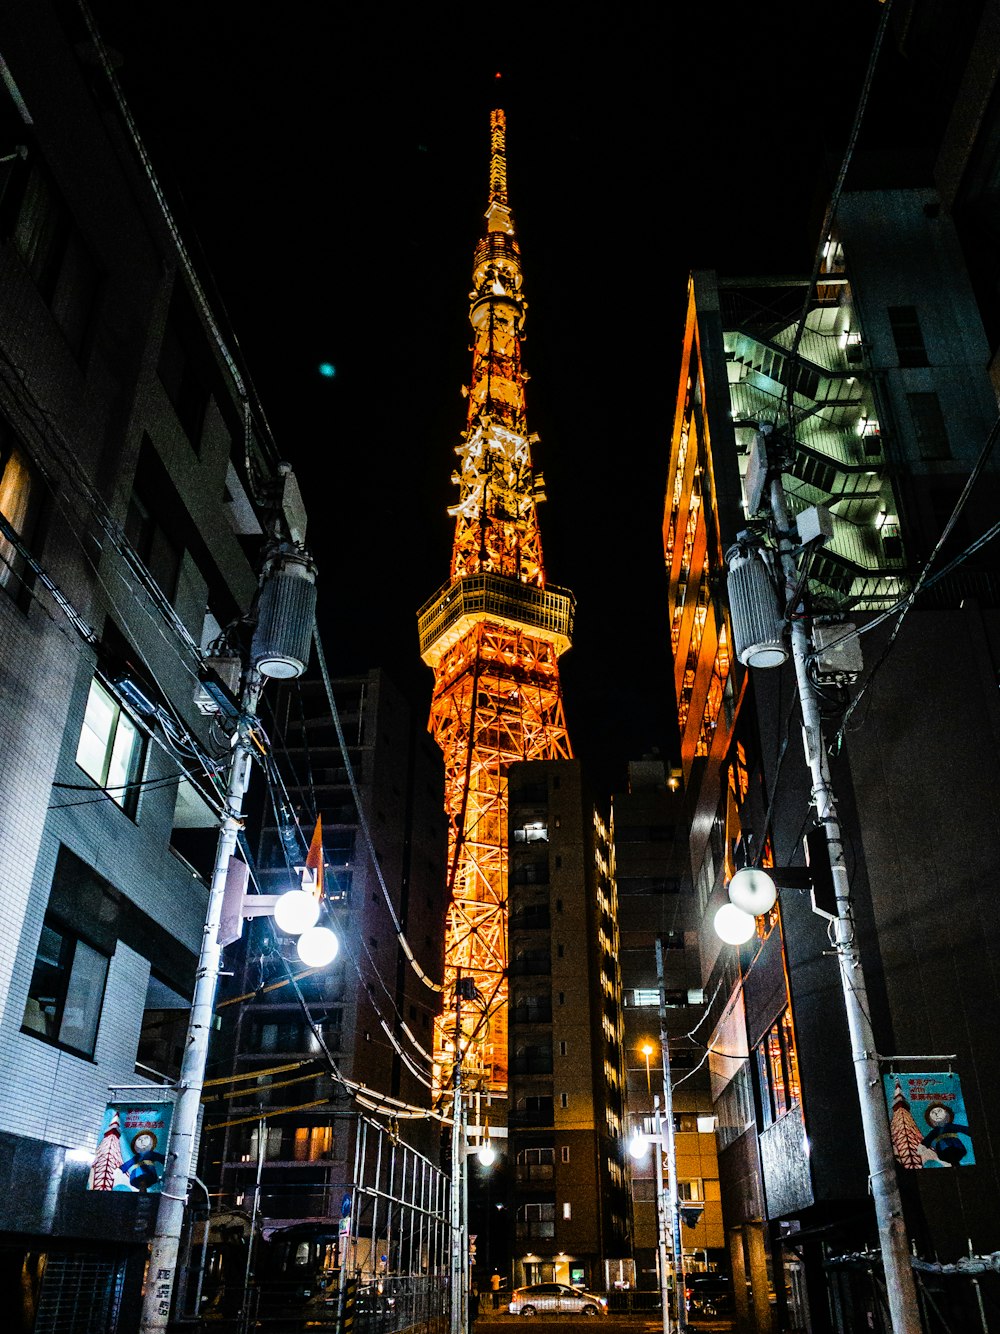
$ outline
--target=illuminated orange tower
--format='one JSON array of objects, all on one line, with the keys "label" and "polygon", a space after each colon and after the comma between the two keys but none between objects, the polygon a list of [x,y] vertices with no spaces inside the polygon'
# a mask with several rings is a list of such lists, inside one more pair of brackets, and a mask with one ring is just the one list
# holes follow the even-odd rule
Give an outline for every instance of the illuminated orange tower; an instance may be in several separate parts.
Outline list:
[{"label": "illuminated orange tower", "polygon": [[[507,767],[515,761],[571,757],[556,660],[572,643],[573,594],[546,584],[537,512],[544,480],[533,472],[526,420],[521,348],[525,315],[520,255],[507,196],[504,111],[492,111],[489,196],[485,231],[475,250],[470,315],[474,338],[467,425],[456,450],[460,463],[451,480],[459,486],[459,501],[447,511],[457,519],[449,580],[419,612],[420,650],[436,677],[429,726],[445,757],[445,803],[450,822],[449,886],[451,896],[446,930],[445,1009],[435,1029],[435,1065],[439,1087],[450,1082],[457,1030],[461,1024],[464,1069],[486,1091],[503,1093],[507,1083]],[[468,997],[456,1005],[459,978]]]}]

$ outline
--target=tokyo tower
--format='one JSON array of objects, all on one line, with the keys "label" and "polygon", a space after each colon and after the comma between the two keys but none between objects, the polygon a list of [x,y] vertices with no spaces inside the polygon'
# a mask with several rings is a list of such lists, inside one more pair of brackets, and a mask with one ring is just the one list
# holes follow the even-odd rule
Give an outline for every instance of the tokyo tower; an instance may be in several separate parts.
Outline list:
[{"label": "tokyo tower", "polygon": [[527,304],[523,297],[520,253],[507,196],[505,114],[499,108],[491,113],[491,154],[485,231],[475,250],[470,315],[473,338],[467,426],[455,451],[460,462],[452,477],[460,496],[448,512],[456,521],[449,580],[418,613],[420,652],[436,676],[429,725],[445,759],[445,804],[450,823],[448,912],[445,948],[444,1012],[436,1023],[434,1053],[438,1088],[450,1083],[459,1029],[464,1069],[482,1091],[501,1094],[507,1087],[508,934],[507,769],[515,761],[570,758],[557,658],[570,647],[574,606],[572,593],[546,583],[537,511],[543,497],[543,478],[533,472],[526,418],[521,346]]}]

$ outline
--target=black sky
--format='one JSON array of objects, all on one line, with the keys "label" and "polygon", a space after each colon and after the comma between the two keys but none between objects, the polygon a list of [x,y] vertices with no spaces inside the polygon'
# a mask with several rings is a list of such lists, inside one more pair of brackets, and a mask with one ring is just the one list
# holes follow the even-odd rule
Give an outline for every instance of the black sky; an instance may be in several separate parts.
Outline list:
[{"label": "black sky", "polygon": [[[465,406],[458,389],[469,375],[467,307],[472,255],[486,201],[489,107],[497,96],[508,112],[508,180],[525,269],[529,427],[542,437],[534,456],[549,491],[541,517],[548,578],[576,591],[577,641],[562,666],[571,736],[599,783],[620,784],[627,758],[675,745],[659,529],[688,270],[702,266],[732,273],[808,271],[819,217],[818,169],[841,154],[880,12],[875,0],[839,0],[833,7],[781,0],[764,5],[546,4],[249,7],[225,1],[152,7],[92,0],[105,40],[122,58],[119,76],[201,269],[223,300],[281,451],[296,466],[310,510],[310,540],[321,566],[321,623],[328,658],[335,673],[383,665],[425,712],[432,682],[417,653],[414,611],[446,580],[452,533],[449,481]],[[337,366],[333,380],[318,376],[322,360]]]}]

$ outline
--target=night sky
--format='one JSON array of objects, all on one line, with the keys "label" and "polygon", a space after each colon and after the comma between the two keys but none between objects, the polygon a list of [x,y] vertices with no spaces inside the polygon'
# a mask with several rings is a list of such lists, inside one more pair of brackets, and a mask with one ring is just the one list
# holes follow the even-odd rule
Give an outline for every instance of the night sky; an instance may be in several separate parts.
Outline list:
[{"label": "night sky", "polygon": [[818,175],[841,155],[881,11],[873,0],[761,5],[559,4],[244,6],[226,0],[156,7],[92,0],[105,41],[121,58],[119,76],[207,287],[225,308],[278,443],[300,478],[310,513],[310,543],[320,565],[320,617],[327,657],[335,674],[383,666],[424,714],[432,680],[417,654],[415,611],[447,578],[453,524],[444,511],[458,493],[448,482],[466,407],[459,391],[470,370],[468,308],[472,254],[486,202],[489,107],[499,101],[508,113],[508,180],[525,272],[529,428],[542,436],[533,456],[548,485],[541,520],[548,578],[574,590],[578,604],[575,648],[561,661],[571,738],[599,785],[621,785],[625,761],[655,747],[676,750],[660,527],[688,270],[703,266],[734,274],[809,271],[824,199]]}]

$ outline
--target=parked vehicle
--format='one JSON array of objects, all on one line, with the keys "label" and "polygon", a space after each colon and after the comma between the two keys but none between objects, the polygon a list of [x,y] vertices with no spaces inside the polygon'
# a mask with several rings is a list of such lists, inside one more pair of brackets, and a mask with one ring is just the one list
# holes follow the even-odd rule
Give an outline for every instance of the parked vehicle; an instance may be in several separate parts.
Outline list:
[{"label": "parked vehicle", "polygon": [[687,1314],[691,1316],[727,1316],[732,1314],[734,1310],[732,1283],[727,1274],[689,1274],[685,1281],[685,1302]]},{"label": "parked vehicle", "polygon": [[607,1314],[607,1298],[557,1283],[543,1283],[515,1289],[509,1304],[509,1310],[512,1315],[522,1315],[527,1317],[544,1314],[572,1314],[593,1317]]}]

